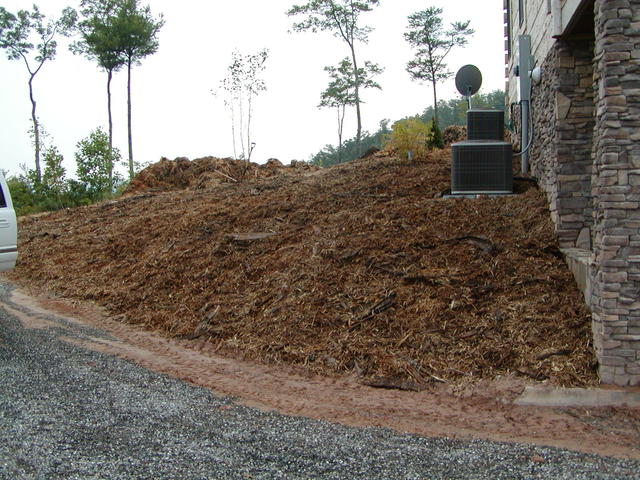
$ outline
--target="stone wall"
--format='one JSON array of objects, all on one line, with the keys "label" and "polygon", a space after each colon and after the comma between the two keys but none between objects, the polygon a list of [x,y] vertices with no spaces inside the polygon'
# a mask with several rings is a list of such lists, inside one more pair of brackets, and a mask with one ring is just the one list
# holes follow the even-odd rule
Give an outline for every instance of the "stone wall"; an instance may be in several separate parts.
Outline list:
[{"label": "stone wall", "polygon": [[591,177],[592,157],[592,145],[595,113],[593,79],[593,41],[584,39],[579,41],[558,40],[542,64],[542,82],[534,87],[532,95],[535,129],[535,140],[530,155],[531,172],[547,195],[552,216],[561,248],[590,248],[590,227],[592,223]]},{"label": "stone wall", "polygon": [[558,226],[558,219],[557,200],[558,196],[557,173],[557,148],[558,136],[557,129],[556,98],[558,89],[559,67],[558,49],[554,47],[541,65],[543,73],[541,83],[533,86],[532,97],[532,102],[535,132],[535,138],[530,151],[529,160],[531,175],[537,178],[539,185],[547,195],[550,208],[551,215],[557,230]]},{"label": "stone wall", "polygon": [[558,199],[557,204],[559,221],[557,231],[561,247],[591,248],[590,228],[593,222],[593,202],[591,197],[592,151],[595,120],[595,111],[593,70],[594,40],[584,39],[572,41],[558,41],[558,90],[556,94],[556,110],[558,141],[557,154],[558,167],[557,176]]},{"label": "stone wall", "polygon": [[640,385],[640,129],[640,0],[597,0],[595,6],[596,23],[595,72],[594,78],[597,94],[597,109],[592,186],[594,201],[594,246],[592,256],[592,302],[594,343],[599,361],[599,373],[602,382],[623,385]]},{"label": "stone wall", "polygon": [[[595,35],[585,34],[584,22],[580,36],[554,40],[542,63],[542,83],[534,87],[532,99],[536,137],[530,156],[531,171],[547,195],[561,247],[577,247],[592,252],[589,263],[591,295],[588,299],[593,315],[594,346],[599,363],[601,383],[640,386],[640,0],[596,0],[594,5]],[[509,77],[509,101],[514,103],[517,79]],[[535,33],[528,26],[512,30],[512,41],[517,33]],[[537,17],[544,35],[551,37],[545,23]],[[513,55],[509,64],[513,68]]]}]

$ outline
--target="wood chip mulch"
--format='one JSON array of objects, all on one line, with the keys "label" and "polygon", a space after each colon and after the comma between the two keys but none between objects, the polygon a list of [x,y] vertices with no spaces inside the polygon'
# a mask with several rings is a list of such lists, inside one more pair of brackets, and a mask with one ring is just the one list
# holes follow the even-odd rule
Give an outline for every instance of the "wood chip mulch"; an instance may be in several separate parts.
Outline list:
[{"label": "wood chip mulch", "polygon": [[597,384],[591,340],[590,315],[559,250],[544,195],[530,182],[516,182],[517,196],[474,199],[441,199],[449,184],[450,149],[432,153],[427,159],[409,162],[381,152],[360,160],[322,170],[303,166],[285,167],[275,161],[263,167],[218,159],[162,161],[141,172],[124,198],[92,206],[22,218],[19,227],[19,264],[10,277],[19,284],[65,297],[96,302],[124,321],[145,326],[171,336],[210,342],[224,352],[232,352],[263,362],[294,365],[315,373],[357,375],[367,384],[387,388],[419,389],[431,382],[483,379],[512,374],[567,387]]}]

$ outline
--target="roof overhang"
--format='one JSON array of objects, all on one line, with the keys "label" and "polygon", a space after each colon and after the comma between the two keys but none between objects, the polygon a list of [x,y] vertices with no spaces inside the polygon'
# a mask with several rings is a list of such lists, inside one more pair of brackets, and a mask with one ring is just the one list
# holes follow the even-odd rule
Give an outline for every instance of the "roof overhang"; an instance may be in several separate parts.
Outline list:
[{"label": "roof overhang", "polygon": [[559,37],[564,37],[575,34],[593,33],[593,30],[589,31],[591,24],[588,19],[593,19],[594,13],[594,0],[566,0],[562,3],[561,10],[561,26]]}]

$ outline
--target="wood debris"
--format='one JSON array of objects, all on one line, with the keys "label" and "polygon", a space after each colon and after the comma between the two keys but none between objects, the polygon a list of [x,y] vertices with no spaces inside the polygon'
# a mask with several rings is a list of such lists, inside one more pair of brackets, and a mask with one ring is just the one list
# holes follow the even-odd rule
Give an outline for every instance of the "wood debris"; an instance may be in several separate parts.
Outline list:
[{"label": "wood debris", "polygon": [[203,337],[220,350],[264,362],[293,365],[321,374],[356,374],[364,380],[386,378],[391,386],[487,378],[513,373],[558,385],[579,386],[597,384],[589,312],[559,252],[544,194],[528,183],[515,181],[517,195],[502,198],[450,199],[434,198],[450,185],[450,149],[411,163],[379,152],[364,159],[322,170],[300,164],[287,168],[275,162],[262,166],[218,159],[162,161],[141,172],[132,183],[126,198],[91,206],[19,219],[19,264],[10,277],[17,283],[69,298],[93,301],[107,308],[110,313],[171,336],[187,338]]}]

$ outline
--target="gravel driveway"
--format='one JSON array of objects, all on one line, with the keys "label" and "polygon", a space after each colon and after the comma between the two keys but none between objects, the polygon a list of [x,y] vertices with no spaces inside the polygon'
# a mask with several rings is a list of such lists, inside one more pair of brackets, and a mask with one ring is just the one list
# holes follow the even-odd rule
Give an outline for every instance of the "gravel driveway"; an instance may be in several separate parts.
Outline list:
[{"label": "gravel driveway", "polygon": [[232,398],[219,397],[207,390],[146,370],[119,358],[83,349],[67,341],[70,337],[109,337],[104,332],[73,324],[64,328],[24,329],[18,319],[0,308],[0,479],[288,479],[536,479],[607,479],[640,478],[640,463],[527,445],[422,438],[377,428],[351,428],[325,422],[265,412],[236,405]]}]

